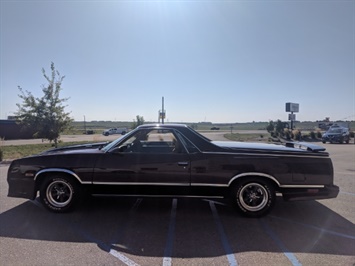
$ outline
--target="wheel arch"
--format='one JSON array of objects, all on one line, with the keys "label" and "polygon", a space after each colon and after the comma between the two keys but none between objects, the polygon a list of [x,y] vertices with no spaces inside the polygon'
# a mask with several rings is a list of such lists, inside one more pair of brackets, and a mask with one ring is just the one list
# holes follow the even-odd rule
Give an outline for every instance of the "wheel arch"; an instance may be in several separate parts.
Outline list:
[{"label": "wheel arch", "polygon": [[36,173],[34,180],[36,184],[37,187],[37,189],[43,179],[47,176],[51,174],[62,174],[72,178],[74,180],[80,184],[83,184],[82,180],[80,178],[76,173],[72,171],[67,169],[57,168],[46,168],[48,169],[43,169]]},{"label": "wheel arch", "polygon": [[257,172],[250,172],[246,173],[242,173],[235,176],[229,181],[228,186],[229,187],[231,187],[239,181],[245,178],[253,177],[267,179],[265,180],[271,181],[275,188],[276,189],[280,188],[281,184],[280,183],[276,178],[271,175],[263,173]]}]

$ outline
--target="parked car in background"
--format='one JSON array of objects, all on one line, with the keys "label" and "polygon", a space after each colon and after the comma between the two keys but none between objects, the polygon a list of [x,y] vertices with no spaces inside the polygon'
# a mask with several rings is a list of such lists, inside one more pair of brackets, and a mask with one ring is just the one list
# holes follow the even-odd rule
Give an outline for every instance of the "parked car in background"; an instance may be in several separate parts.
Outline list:
[{"label": "parked car in background", "polygon": [[349,143],[350,139],[350,135],[349,128],[338,126],[333,126],[329,128],[328,131],[323,134],[322,138],[322,142],[324,143],[328,142],[333,143],[342,143],[344,142]]},{"label": "parked car in background", "polygon": [[116,134],[121,134],[123,135],[127,133],[128,131],[128,129],[124,127],[120,128],[112,128],[105,130],[104,130],[102,134],[105,136]]},{"label": "parked car in background", "polygon": [[221,141],[212,141],[185,125],[175,124],[154,125],[141,126],[114,141],[107,144],[101,143],[55,149],[30,157],[14,160],[9,167],[7,179],[9,185],[8,196],[31,199],[36,199],[38,190],[40,201],[48,210],[59,213],[71,210],[78,204],[84,194],[97,195],[116,195],[148,197],[166,196],[177,197],[226,198],[244,215],[250,217],[259,217],[268,214],[276,202],[276,193],[282,194],[284,200],[317,200],[337,197],[340,188],[333,184],[333,165],[325,148],[309,143],[290,142],[283,145]]}]

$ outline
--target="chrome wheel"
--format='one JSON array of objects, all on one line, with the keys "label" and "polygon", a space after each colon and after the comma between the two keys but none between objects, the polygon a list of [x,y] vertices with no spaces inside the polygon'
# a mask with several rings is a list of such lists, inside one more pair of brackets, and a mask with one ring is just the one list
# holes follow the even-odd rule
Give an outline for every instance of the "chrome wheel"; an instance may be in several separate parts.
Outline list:
[{"label": "chrome wheel", "polygon": [[239,197],[239,201],[242,206],[247,210],[253,212],[262,210],[266,205],[267,205],[269,196],[268,195],[268,191],[261,185],[257,183],[250,183],[246,185],[240,190]]},{"label": "chrome wheel", "polygon": [[50,204],[54,206],[55,207],[61,208],[65,206],[71,202],[73,195],[73,191],[72,187],[68,183],[61,180],[58,180],[54,181],[47,187],[46,192],[46,196]]},{"label": "chrome wheel", "polygon": [[40,199],[43,205],[49,210],[58,213],[67,212],[74,208],[76,204],[80,199],[80,187],[78,183],[72,178],[67,176],[58,174],[56,176],[55,174],[52,176],[48,176],[43,178],[40,189]]},{"label": "chrome wheel", "polygon": [[254,218],[263,216],[270,212],[274,205],[275,204],[276,196],[274,184],[268,180],[264,178],[256,177],[249,177],[251,178],[246,178],[233,185],[231,189],[232,202],[237,208],[237,210],[247,217],[252,217]]}]

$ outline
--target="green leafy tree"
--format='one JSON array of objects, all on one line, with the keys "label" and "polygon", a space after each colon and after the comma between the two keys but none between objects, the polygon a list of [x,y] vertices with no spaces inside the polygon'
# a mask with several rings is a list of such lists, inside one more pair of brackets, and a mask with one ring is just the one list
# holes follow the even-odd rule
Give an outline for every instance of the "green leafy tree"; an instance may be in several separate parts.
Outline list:
[{"label": "green leafy tree", "polygon": [[19,85],[20,92],[19,96],[22,100],[22,104],[17,104],[18,110],[16,114],[19,121],[23,128],[34,132],[33,137],[47,139],[51,142],[54,141],[55,147],[57,147],[59,137],[62,132],[71,127],[72,120],[70,117],[70,113],[65,112],[65,106],[64,104],[69,98],[60,98],[60,93],[62,89],[62,82],[65,76],[61,76],[59,72],[55,68],[53,61],[51,64],[51,76],[47,75],[43,67],[42,72],[49,85],[43,85],[42,92],[43,90],[43,96],[39,98],[34,97],[31,92],[23,90]]},{"label": "green leafy tree", "polygon": [[275,128],[275,130],[278,136],[283,136],[284,134],[284,128],[285,128],[284,124],[281,120],[277,120]]},{"label": "green leafy tree", "polygon": [[141,116],[137,115],[136,118],[136,120],[133,120],[132,128],[134,129],[141,125],[143,125],[145,121],[143,117],[144,116]]},{"label": "green leafy tree", "polygon": [[270,119],[268,126],[267,125],[266,130],[270,133],[272,133],[274,131],[275,127],[274,122],[271,120]]}]

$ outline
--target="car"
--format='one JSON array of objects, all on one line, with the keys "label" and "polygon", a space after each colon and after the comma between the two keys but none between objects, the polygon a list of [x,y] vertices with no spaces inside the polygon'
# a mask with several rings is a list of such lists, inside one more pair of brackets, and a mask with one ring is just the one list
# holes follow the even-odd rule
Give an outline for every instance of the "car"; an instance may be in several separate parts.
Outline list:
[{"label": "car", "polygon": [[342,143],[344,142],[349,143],[350,141],[350,133],[348,128],[339,126],[331,126],[328,131],[323,134],[322,138],[322,142],[324,143],[328,142],[333,143]]},{"label": "car", "polygon": [[112,142],[61,148],[47,151],[40,154],[15,160],[10,164],[7,177],[9,197],[17,197],[35,200],[39,191],[39,200],[49,211],[60,213],[70,211],[79,205],[86,195],[97,196],[117,195],[126,196],[153,197],[161,196],[182,197],[223,198],[232,203],[240,213],[248,217],[260,217],[269,213],[276,202],[276,193],[280,193],[284,200],[313,200],[335,198],[339,192],[339,187],[333,184],[333,164],[324,147],[308,143],[288,142],[283,145],[226,141],[212,141],[186,125],[176,124],[150,124],[141,126]]},{"label": "car", "polygon": [[128,128],[123,127],[125,128],[111,128],[103,131],[102,134],[105,136],[107,136],[115,134],[122,134],[122,135],[126,134],[128,130],[126,129]]}]

